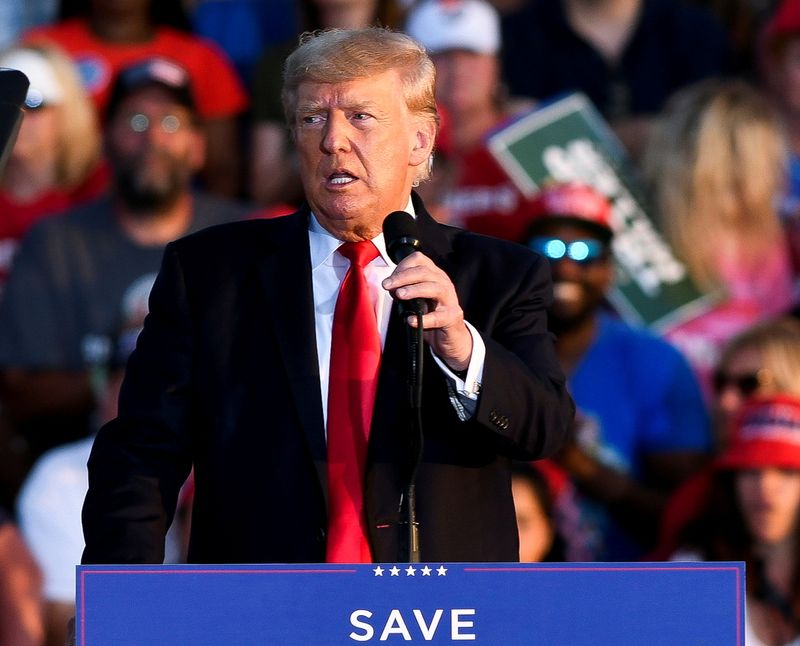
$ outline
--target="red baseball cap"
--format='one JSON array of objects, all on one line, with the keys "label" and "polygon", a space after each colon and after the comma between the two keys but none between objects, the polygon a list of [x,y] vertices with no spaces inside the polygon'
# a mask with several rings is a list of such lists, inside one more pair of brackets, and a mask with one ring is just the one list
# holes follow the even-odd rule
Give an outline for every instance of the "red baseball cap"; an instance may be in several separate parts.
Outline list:
[{"label": "red baseball cap", "polygon": [[529,233],[544,224],[555,221],[575,223],[590,228],[607,240],[614,233],[611,223],[612,213],[611,204],[607,198],[590,186],[576,182],[548,185],[526,203],[525,213],[529,219]]},{"label": "red baseball cap", "polygon": [[779,468],[800,469],[800,398],[783,394],[767,397],[761,397],[750,400],[734,421],[732,438],[728,447],[716,461],[716,467],[720,469],[743,469],[773,467]]}]

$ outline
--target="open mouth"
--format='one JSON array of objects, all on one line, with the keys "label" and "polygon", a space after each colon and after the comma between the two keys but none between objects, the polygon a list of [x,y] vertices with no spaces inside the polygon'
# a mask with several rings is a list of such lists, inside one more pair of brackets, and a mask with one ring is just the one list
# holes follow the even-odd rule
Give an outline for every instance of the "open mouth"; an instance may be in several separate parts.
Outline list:
[{"label": "open mouth", "polygon": [[583,292],[582,288],[579,284],[572,282],[555,282],[553,288],[554,298],[559,301],[568,302],[574,302],[579,300],[582,298]]},{"label": "open mouth", "polygon": [[337,171],[330,174],[327,179],[328,184],[334,187],[339,187],[346,186],[358,180],[358,178],[346,171]]}]

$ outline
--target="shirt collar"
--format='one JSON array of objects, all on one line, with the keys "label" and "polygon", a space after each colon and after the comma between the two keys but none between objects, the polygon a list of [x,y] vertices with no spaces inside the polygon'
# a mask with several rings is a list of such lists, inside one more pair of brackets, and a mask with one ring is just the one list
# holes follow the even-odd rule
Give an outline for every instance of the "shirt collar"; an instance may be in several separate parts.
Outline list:
[{"label": "shirt collar", "polygon": [[[331,265],[347,264],[341,256],[333,254],[343,242],[322,227],[312,210],[309,220],[309,232],[310,252],[312,271],[324,264]],[[392,268],[396,266],[389,257],[387,252],[383,232],[372,239],[386,265]],[[412,217],[416,218],[414,207],[410,196],[405,209]]]}]

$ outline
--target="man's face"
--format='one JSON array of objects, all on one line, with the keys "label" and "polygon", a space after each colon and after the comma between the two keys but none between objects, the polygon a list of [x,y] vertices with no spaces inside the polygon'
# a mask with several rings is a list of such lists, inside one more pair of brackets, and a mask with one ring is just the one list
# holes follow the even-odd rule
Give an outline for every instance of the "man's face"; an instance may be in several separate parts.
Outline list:
[{"label": "man's face", "polygon": [[173,204],[188,188],[192,177],[204,162],[204,139],[192,120],[192,111],[175,101],[170,91],[154,86],[135,91],[121,102],[110,122],[107,137],[108,150],[118,193],[125,204],[134,211],[144,212],[163,209]]},{"label": "man's face", "polygon": [[[553,303],[548,313],[551,325],[557,331],[568,331],[577,327],[596,313],[613,281],[613,267],[608,250],[598,258],[587,262],[579,262],[566,257],[556,260],[550,260],[554,294]],[[554,222],[540,229],[537,233],[537,237],[554,238],[568,244],[577,241],[593,241],[600,244],[599,238],[588,229],[579,225]]]},{"label": "man's face", "polygon": [[409,112],[402,94],[401,78],[395,69],[374,76],[335,84],[304,82],[298,89],[297,110],[293,126],[300,165],[300,172],[307,200],[323,227],[341,240],[369,239],[380,233],[383,220],[390,212],[405,209],[418,165],[425,163],[430,154],[435,134],[435,125]]},{"label": "man's face", "polygon": [[150,10],[153,0],[91,0],[90,4],[92,11],[102,16],[147,16]]},{"label": "man's face", "polygon": [[450,113],[461,114],[491,109],[495,102],[499,81],[499,65],[497,57],[491,54],[478,53],[465,50],[449,50],[432,55],[432,59],[436,68],[436,99],[441,102]]}]

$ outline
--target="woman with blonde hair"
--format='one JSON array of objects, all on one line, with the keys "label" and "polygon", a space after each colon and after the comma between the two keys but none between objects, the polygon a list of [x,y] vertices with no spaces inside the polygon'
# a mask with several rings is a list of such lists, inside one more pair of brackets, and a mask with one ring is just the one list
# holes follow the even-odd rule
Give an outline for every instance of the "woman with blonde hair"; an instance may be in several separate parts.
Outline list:
[{"label": "woman with blonde hair", "polygon": [[708,390],[710,373],[718,358],[721,346],[733,335],[762,318],[787,311],[793,303],[793,277],[787,240],[776,207],[785,176],[786,150],[779,120],[765,97],[744,81],[714,81],[701,82],[674,95],[657,124],[643,160],[643,171],[651,185],[662,230],[678,256],[685,262],[689,274],[702,289],[721,294],[719,303],[709,311],[668,332],[667,337],[686,353]]},{"label": "woman with blonde hair", "polygon": [[[715,439],[715,453],[720,454],[725,452],[730,442],[731,428],[746,403],[754,397],[769,397],[781,393],[800,399],[800,321],[788,315],[759,322],[734,336],[724,347],[713,373],[713,394],[711,405],[714,419]],[[700,505],[711,484],[713,468],[709,466],[695,474],[683,483],[670,498],[662,518],[658,547],[650,556],[656,560],[665,558],[676,549],[678,536],[689,521],[698,514]]]},{"label": "woman with blonde hair", "polygon": [[0,66],[20,70],[28,77],[30,84],[24,106],[24,114],[17,139],[0,178],[0,290],[8,272],[14,251],[20,239],[35,222],[100,194],[108,183],[108,174],[101,164],[102,138],[93,103],[83,88],[75,66],[64,53],[52,46],[12,47],[0,54]]},{"label": "woman with blonde hair", "polygon": [[723,349],[713,375],[715,417],[718,447],[723,448],[727,441],[726,429],[747,398],[757,394],[761,396],[781,392],[800,397],[800,320],[785,316],[760,322],[733,337]]}]

